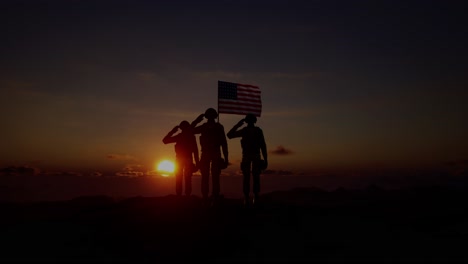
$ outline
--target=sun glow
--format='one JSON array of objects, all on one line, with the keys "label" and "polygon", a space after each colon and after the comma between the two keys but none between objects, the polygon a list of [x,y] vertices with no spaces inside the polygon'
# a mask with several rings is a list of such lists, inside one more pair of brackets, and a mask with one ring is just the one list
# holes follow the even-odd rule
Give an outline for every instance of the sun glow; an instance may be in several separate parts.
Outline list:
[{"label": "sun glow", "polygon": [[159,162],[157,166],[157,170],[162,176],[166,177],[170,176],[170,174],[174,173],[175,169],[175,165],[174,162],[168,160],[164,160],[160,162]]}]

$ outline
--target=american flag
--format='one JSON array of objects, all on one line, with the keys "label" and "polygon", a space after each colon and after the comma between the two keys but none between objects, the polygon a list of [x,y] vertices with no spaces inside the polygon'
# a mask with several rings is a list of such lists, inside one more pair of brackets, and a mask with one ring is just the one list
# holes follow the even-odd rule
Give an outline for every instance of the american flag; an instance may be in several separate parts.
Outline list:
[{"label": "american flag", "polygon": [[261,96],[261,92],[259,87],[251,85],[245,84],[240,84],[221,81],[218,81],[218,113],[236,114],[243,115],[251,113],[260,118],[262,107]]}]

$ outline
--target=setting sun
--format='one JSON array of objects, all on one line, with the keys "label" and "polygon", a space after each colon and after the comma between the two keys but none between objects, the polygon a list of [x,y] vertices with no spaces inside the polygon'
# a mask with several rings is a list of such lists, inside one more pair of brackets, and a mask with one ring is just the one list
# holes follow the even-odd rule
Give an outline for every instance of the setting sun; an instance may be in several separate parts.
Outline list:
[{"label": "setting sun", "polygon": [[161,175],[166,177],[173,173],[175,169],[175,165],[174,162],[167,160],[162,160],[157,166],[157,171],[161,173]]}]

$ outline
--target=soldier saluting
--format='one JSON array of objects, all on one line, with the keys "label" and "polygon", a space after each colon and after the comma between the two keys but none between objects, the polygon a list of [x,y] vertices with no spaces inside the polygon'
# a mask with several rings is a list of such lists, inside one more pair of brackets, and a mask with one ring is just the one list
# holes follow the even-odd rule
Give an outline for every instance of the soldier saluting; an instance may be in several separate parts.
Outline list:
[{"label": "soldier saluting", "polygon": [[[183,186],[183,181],[185,181],[185,194],[190,197],[192,190],[192,184],[191,180],[193,172],[195,172],[199,165],[199,159],[198,148],[195,137],[192,131],[190,124],[184,120],[179,125],[174,127],[163,139],[163,144],[175,143],[176,161],[176,170],[175,174],[176,178],[176,194],[181,197]],[[176,134],[179,131],[180,129],[180,133]],[[193,164],[194,160],[196,164]]]},{"label": "soldier saluting", "polygon": [[[212,186],[212,198],[215,200],[220,197],[220,178],[221,170],[227,167],[229,162],[228,157],[228,147],[225,133],[223,125],[222,125],[214,120],[218,117],[217,111],[213,108],[208,108],[205,113],[200,115],[193,121],[191,125],[193,129],[192,132],[195,134],[200,134],[201,155],[200,162],[200,170],[202,178],[201,183],[201,191],[204,199],[208,199],[209,187],[209,180],[210,172],[211,170]],[[196,125],[206,118],[206,122],[198,126]],[[220,156],[222,151],[224,159]]]},{"label": "soldier saluting", "polygon": [[[241,167],[243,175],[243,185],[244,203],[247,207],[250,203],[250,176],[252,173],[253,183],[253,195],[254,193],[253,202],[255,205],[258,201],[260,190],[260,177],[261,171],[266,169],[268,165],[267,149],[262,129],[256,126],[257,119],[255,115],[251,114],[247,114],[244,119],[241,120],[226,134],[229,139],[241,137],[242,156]],[[240,127],[243,126],[244,122],[248,125],[239,130]],[[263,161],[261,157],[261,156],[263,156]]]}]

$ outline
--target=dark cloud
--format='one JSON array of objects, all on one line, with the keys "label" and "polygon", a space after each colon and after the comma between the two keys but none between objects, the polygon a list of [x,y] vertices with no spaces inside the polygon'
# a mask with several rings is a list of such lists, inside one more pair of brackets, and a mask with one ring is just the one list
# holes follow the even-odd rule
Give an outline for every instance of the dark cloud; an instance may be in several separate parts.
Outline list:
[{"label": "dark cloud", "polygon": [[75,171],[43,171],[37,175],[44,176],[70,176],[74,177],[76,176],[80,177],[84,175],[83,173]]},{"label": "dark cloud", "polygon": [[123,170],[126,171],[141,171],[143,167],[143,165],[139,164],[126,164],[126,165]]},{"label": "dark cloud", "polygon": [[144,172],[138,171],[122,171],[124,172],[119,172],[115,173],[116,176],[131,177],[137,177],[144,176],[145,174]]},{"label": "dark cloud", "polygon": [[92,172],[91,171],[90,176],[96,177],[100,177],[103,176],[103,173],[96,171]]},{"label": "dark cloud", "polygon": [[61,172],[60,176],[61,175],[66,176],[83,176],[83,173],[74,171],[68,171],[64,172]]},{"label": "dark cloud", "polygon": [[297,174],[292,171],[288,170],[266,170],[262,172],[262,174],[267,175],[295,175]]},{"label": "dark cloud", "polygon": [[280,155],[289,155],[293,153],[294,152],[289,149],[285,148],[284,146],[280,145],[281,146],[277,146],[275,150],[270,151],[271,154]]},{"label": "dark cloud", "polygon": [[447,163],[447,165],[452,166],[463,167],[468,166],[468,160],[458,160],[456,161],[452,161]]},{"label": "dark cloud", "polygon": [[462,160],[459,160],[448,162],[445,164],[449,167],[448,168],[452,175],[459,176],[467,177],[468,175],[468,160],[464,159],[460,159]]},{"label": "dark cloud", "polygon": [[41,172],[40,169],[34,167],[26,166],[11,166],[9,167],[1,168],[0,170],[0,174],[5,175],[36,175],[40,173]]},{"label": "dark cloud", "polygon": [[144,174],[146,173],[141,170],[143,166],[139,164],[128,164],[120,171],[115,173],[116,176],[136,177],[137,177],[146,175]]},{"label": "dark cloud", "polygon": [[130,155],[126,154],[109,154],[105,157],[107,157],[107,159],[116,160],[126,160],[133,161],[137,160],[136,158]]}]

